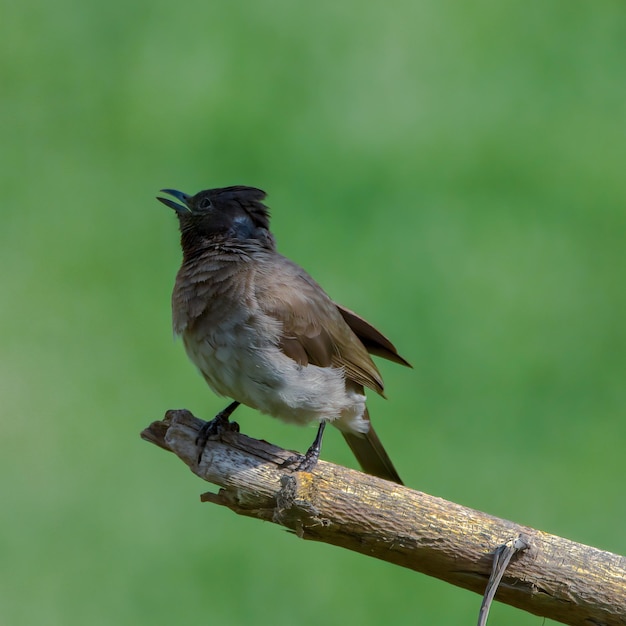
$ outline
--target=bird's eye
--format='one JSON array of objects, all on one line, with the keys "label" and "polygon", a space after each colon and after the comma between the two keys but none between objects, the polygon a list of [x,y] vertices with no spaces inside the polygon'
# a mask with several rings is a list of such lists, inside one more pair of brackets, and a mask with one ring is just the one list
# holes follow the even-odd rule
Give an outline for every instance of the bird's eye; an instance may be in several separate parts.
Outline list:
[{"label": "bird's eye", "polygon": [[199,208],[204,210],[208,209],[212,207],[212,204],[210,199],[205,197],[200,200],[199,204]]}]

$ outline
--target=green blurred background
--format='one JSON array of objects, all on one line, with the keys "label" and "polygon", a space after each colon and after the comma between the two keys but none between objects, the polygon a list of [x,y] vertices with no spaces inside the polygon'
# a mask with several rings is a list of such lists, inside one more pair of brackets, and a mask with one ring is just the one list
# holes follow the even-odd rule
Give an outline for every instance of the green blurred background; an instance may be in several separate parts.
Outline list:
[{"label": "green blurred background", "polygon": [[[381,437],[408,485],[481,510],[624,555],[625,551],[626,347],[624,277],[626,266],[626,9],[623,3],[489,1],[291,2],[33,2],[3,2],[0,30],[2,226],[0,230],[1,429],[0,623],[8,625],[215,624],[475,623],[480,597],[433,579],[332,547],[301,541],[277,528],[198,501],[206,486],[173,457],[139,440],[139,431],[169,408],[187,408],[207,418],[223,407],[192,368],[170,330],[169,296],[180,257],[174,214],[153,199],[162,186],[194,192],[207,187],[249,183],[267,190],[280,250],[306,267],[334,297],[381,327],[416,367],[411,371],[383,362],[389,400],[371,399],[371,410]],[[285,425],[245,409],[237,416],[244,432],[302,451],[315,432]],[[540,618],[496,604],[489,624],[540,624]],[[353,466],[351,455],[336,432],[329,432],[323,457]]]}]

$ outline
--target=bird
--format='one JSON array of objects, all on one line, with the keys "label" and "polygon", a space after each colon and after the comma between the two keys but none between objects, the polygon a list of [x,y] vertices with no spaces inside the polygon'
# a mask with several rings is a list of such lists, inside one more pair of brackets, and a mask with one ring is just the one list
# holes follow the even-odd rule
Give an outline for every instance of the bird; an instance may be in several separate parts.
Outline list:
[{"label": "bird", "polygon": [[271,230],[269,209],[264,202],[267,193],[255,187],[237,185],[204,190],[192,195],[171,188],[160,191],[178,201],[158,196],[158,200],[175,211],[179,223],[182,263],[177,273],[172,295],[172,320],[174,335],[181,336],[187,355],[215,394],[232,399],[230,404],[202,427],[197,440],[200,460],[208,438],[229,427],[231,413],[242,404],[284,421],[298,425],[319,424],[315,439],[305,455],[297,455],[286,462],[298,471],[312,471],[319,458],[324,430],[327,422],[339,429],[364,472],[399,484],[403,482],[372,425],[366,404],[365,387],[384,397],[383,379],[371,355],[411,367],[384,335],[356,313],[336,303],[302,267],[279,253]]}]

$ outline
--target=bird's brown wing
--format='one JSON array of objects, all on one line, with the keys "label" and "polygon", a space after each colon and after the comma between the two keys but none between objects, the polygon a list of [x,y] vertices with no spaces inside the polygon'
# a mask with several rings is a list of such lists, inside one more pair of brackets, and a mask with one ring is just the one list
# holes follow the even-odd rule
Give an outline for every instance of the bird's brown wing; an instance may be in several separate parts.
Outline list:
[{"label": "bird's brown wing", "polygon": [[282,325],[282,335],[280,346],[286,355],[302,365],[311,364],[324,367],[332,366],[343,368],[348,379],[373,390],[382,395],[383,391],[383,381],[365,346],[349,326],[341,312],[324,291],[304,270],[284,257],[276,254],[276,263],[264,264],[264,271],[255,276],[255,296],[260,309]]},{"label": "bird's brown wing", "polygon": [[335,303],[336,306],[346,322],[364,345],[369,353],[386,359],[408,367],[412,367],[408,361],[398,354],[397,350],[390,340],[363,318],[354,312],[339,304]]}]

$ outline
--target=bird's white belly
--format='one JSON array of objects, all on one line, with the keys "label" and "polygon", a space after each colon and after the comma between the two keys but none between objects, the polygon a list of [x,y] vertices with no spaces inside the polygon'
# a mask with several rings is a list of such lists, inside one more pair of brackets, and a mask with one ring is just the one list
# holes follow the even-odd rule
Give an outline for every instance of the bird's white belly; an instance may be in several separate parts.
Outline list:
[{"label": "bird's white belly", "polygon": [[302,366],[284,354],[273,340],[260,341],[260,336],[272,338],[273,333],[256,333],[250,325],[232,322],[202,333],[183,330],[183,340],[188,356],[201,372],[209,385],[217,394],[231,398],[267,414],[292,423],[305,424],[322,420],[339,421],[335,424],[343,430],[354,432],[367,432],[370,422],[362,418],[365,408],[365,395],[346,389],[344,371],[339,368],[310,365]]}]

